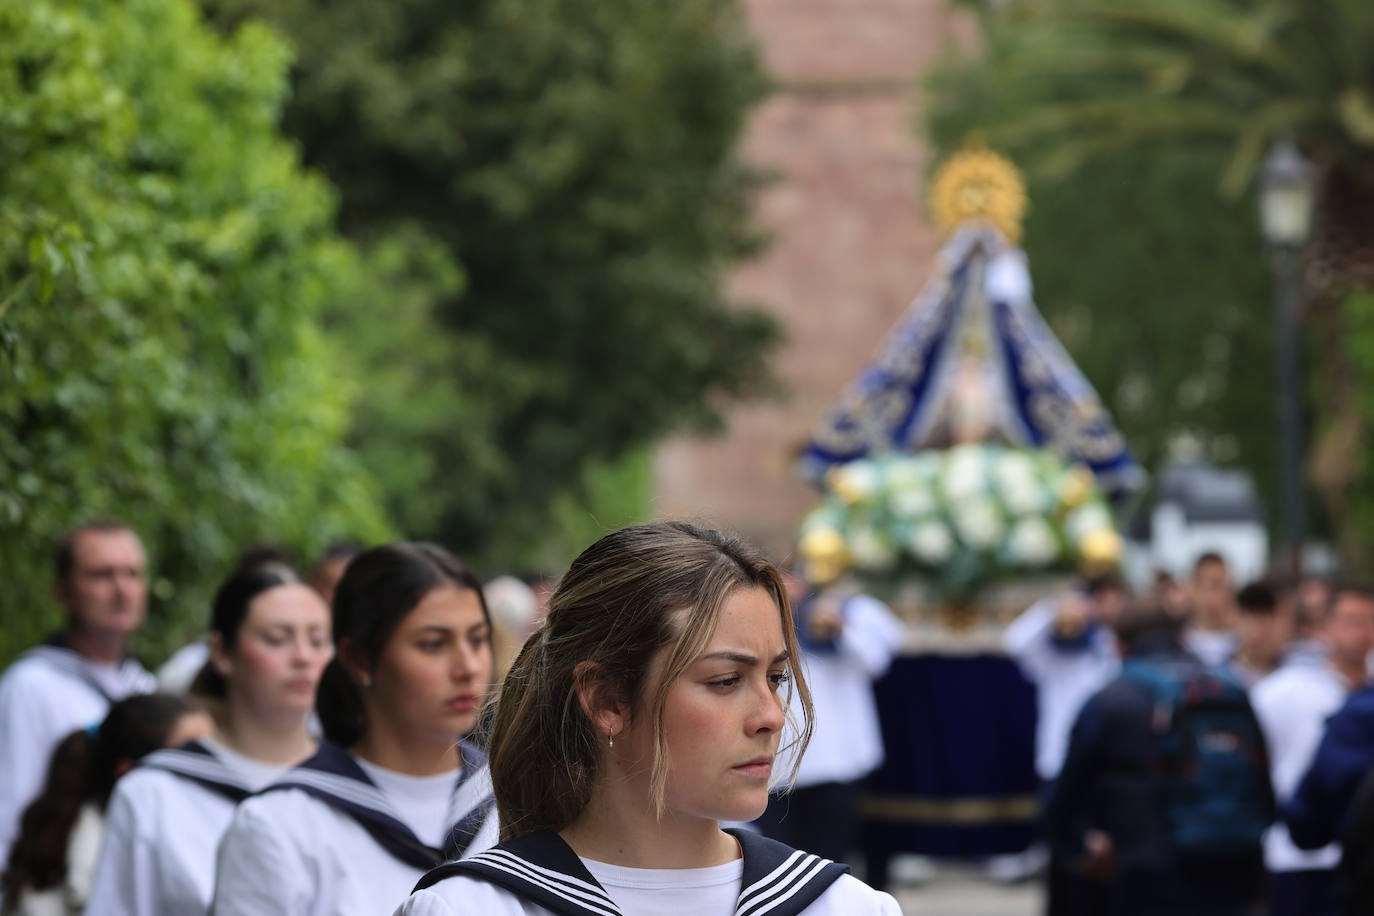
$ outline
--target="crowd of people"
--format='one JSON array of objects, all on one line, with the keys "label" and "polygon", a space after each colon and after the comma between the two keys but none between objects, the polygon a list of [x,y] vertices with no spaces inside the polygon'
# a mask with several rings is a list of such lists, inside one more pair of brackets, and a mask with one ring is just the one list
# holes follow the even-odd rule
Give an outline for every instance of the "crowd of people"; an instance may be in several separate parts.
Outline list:
[{"label": "crowd of people", "polygon": [[[0,677],[0,913],[28,916],[172,916],[176,914],[385,914],[546,913],[899,914],[896,902],[811,848],[833,820],[789,847],[757,824],[780,781],[819,760],[808,784],[826,810],[851,819],[857,783],[882,753],[869,745],[857,764],[835,748],[876,738],[870,683],[895,652],[900,627],[881,604],[854,594],[814,602],[792,581],[808,620],[794,620],[788,584],[774,565],[738,539],[678,522],[637,526],[606,535],[576,558],[541,610],[507,580],[486,586],[448,550],[425,542],[339,547],[304,578],[279,551],[248,550],[215,592],[204,637],[177,653],[154,678],[127,650],[147,611],[147,562],[137,533],[117,522],[74,529],[55,549],[55,597],[66,613],[62,631],[21,656]],[[815,714],[802,657],[821,659],[816,669],[834,713]],[[804,755],[812,731],[830,734],[829,754]],[[867,701],[867,716],[854,728],[849,711]]]},{"label": "crowd of people", "polygon": [[1188,582],[1161,575],[1150,594],[1132,598],[1112,574],[1092,578],[1067,594],[1046,597],[1006,630],[1005,646],[1037,688],[1036,767],[1044,786],[1044,828],[1049,854],[1047,911],[1056,914],[1259,914],[1317,916],[1374,912],[1374,698],[1368,671],[1374,647],[1374,587],[1351,581],[1270,579],[1234,589],[1223,557],[1211,552],[1199,557]]},{"label": "crowd of people", "polygon": [[[613,532],[586,549],[544,599],[510,576],[485,584],[455,556],[433,543],[335,544],[306,577],[279,550],[248,549],[215,592],[204,635],[151,675],[127,650],[146,615],[148,569],[138,534],[117,522],[78,527],[56,546],[53,594],[66,613],[62,630],[15,661],[0,678],[0,913],[24,916],[214,914],[458,916],[465,913],[898,914],[895,899],[846,873],[858,840],[858,796],[884,755],[872,688],[902,646],[903,624],[878,600],[842,587],[819,591],[735,538],[674,522]],[[1221,556],[1205,554],[1184,584],[1162,576],[1148,595],[1135,596],[1110,572],[1038,602],[1005,630],[1005,647],[1037,689],[1036,769],[1042,781],[1050,914],[1326,914],[1374,912],[1374,688],[1367,685],[1374,644],[1374,589],[1347,580],[1261,581],[1235,590]]]}]

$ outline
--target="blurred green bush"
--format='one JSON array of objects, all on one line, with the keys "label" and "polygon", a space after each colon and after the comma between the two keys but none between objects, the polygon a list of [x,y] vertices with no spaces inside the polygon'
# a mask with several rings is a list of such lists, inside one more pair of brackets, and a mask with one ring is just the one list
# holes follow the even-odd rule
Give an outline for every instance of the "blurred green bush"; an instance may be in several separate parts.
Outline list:
[{"label": "blurred green bush", "polygon": [[0,663],[59,622],[50,594],[52,540],[80,520],[114,516],[131,522],[149,547],[154,613],[136,648],[155,659],[204,623],[210,591],[240,548],[260,538],[285,543],[309,556],[333,536],[385,537],[390,531],[376,492],[342,441],[354,379],[321,331],[322,310],[363,267],[334,228],[336,197],[325,181],[305,171],[276,126],[287,88],[288,50],[267,28],[248,25],[227,40],[205,26],[190,0],[0,0],[0,398],[0,569]]}]

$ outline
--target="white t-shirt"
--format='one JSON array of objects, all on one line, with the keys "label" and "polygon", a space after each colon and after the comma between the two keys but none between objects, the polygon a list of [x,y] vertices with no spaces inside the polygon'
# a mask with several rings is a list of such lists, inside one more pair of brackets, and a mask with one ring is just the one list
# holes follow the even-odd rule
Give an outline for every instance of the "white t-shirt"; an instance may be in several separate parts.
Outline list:
[{"label": "white t-shirt", "polygon": [[414,832],[417,838],[431,846],[441,848],[451,826],[447,821],[448,807],[454,784],[461,772],[457,769],[433,776],[414,776],[393,771],[361,759],[356,759],[359,765],[393,805],[401,821]]},{"label": "white t-shirt", "polygon": [[[1297,652],[1276,671],[1259,681],[1250,691],[1251,702],[1268,744],[1275,797],[1281,805],[1289,800],[1309,767],[1323,735],[1326,719],[1345,703],[1350,688],[1319,652],[1307,648]],[[1281,872],[1334,869],[1339,863],[1342,849],[1337,842],[1312,851],[1300,850],[1292,840],[1286,825],[1279,820],[1269,827],[1264,837],[1265,865],[1272,872]]]},{"label": "white t-shirt", "polygon": [[112,701],[154,690],[153,676],[131,659],[119,664],[92,662],[66,649],[45,646],[25,654],[0,676],[0,863],[7,862],[22,812],[42,788],[52,752],[59,742],[73,731],[103,722]]},{"label": "white t-shirt", "polygon": [[1184,647],[1209,667],[1219,667],[1228,663],[1235,654],[1239,640],[1236,633],[1229,631],[1207,631],[1188,628],[1184,636]]},{"label": "white t-shirt", "polygon": [[[203,914],[209,906],[214,887],[216,850],[238,804],[233,798],[181,774],[143,765],[118,780],[108,808],[106,834],[85,916],[176,916],[180,914]],[[263,763],[236,752],[209,738],[201,742],[225,769],[225,781],[251,792],[260,789],[281,776],[290,767]]]},{"label": "white t-shirt", "polygon": [[691,899],[693,916],[732,916],[739,893],[743,869],[743,859],[712,867],[681,869],[649,869],[625,867],[583,858],[582,863],[613,900],[622,913],[632,913],[638,916],[678,916],[682,913],[681,900]]}]

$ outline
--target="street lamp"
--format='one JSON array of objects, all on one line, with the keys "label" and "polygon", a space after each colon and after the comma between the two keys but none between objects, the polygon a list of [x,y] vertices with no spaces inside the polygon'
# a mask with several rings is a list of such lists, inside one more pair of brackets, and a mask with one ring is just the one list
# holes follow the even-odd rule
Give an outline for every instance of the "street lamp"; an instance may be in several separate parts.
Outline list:
[{"label": "street lamp", "polygon": [[1311,234],[1316,183],[1315,171],[1290,138],[1274,142],[1264,162],[1259,176],[1259,206],[1262,231],[1269,250],[1275,278],[1278,345],[1281,526],[1282,541],[1294,576],[1301,574],[1304,505],[1301,475],[1302,443],[1298,373],[1299,336],[1298,315],[1301,303],[1301,253]]}]

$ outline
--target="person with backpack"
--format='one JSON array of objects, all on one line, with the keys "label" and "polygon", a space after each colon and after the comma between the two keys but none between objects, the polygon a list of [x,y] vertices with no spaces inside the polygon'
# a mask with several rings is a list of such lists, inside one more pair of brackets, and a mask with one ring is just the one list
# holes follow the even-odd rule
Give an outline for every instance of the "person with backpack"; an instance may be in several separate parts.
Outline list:
[{"label": "person with backpack", "polygon": [[1050,802],[1048,824],[1055,855],[1102,888],[1110,916],[1233,916],[1263,912],[1265,887],[1262,838],[1276,811],[1263,735],[1243,688],[1222,671],[1209,668],[1183,649],[1177,619],[1153,603],[1133,604],[1120,617],[1116,627],[1123,654],[1122,673],[1087,702],[1074,724],[1064,765]]}]

